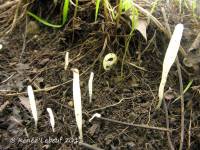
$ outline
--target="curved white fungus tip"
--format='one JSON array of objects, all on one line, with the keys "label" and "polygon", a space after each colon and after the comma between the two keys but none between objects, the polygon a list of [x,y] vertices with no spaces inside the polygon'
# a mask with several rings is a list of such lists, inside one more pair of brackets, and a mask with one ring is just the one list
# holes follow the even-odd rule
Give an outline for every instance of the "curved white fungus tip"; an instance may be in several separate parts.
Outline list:
[{"label": "curved white fungus tip", "polygon": [[71,69],[73,72],[73,94],[74,108],[75,116],[77,125],[79,132],[80,141],[84,140],[83,139],[82,126],[82,109],[81,96],[80,83],[79,74],[79,70],[75,68]]},{"label": "curved white fungus tip", "polygon": [[66,52],[65,57],[65,61],[64,70],[67,70],[67,68],[69,64],[69,52]]},{"label": "curved white fungus tip", "polygon": [[94,73],[92,72],[91,71],[90,76],[88,83],[89,95],[89,101],[91,104],[92,98],[92,91],[93,83]]},{"label": "curved white fungus tip", "polygon": [[52,127],[53,132],[55,132],[54,126],[55,128],[55,122],[53,113],[51,108],[47,108],[47,112],[49,113],[50,119],[50,123]]},{"label": "curved white fungus tip", "polygon": [[101,116],[101,114],[97,113],[95,113],[89,120],[90,123],[95,117],[100,118]]},{"label": "curved white fungus tip", "polygon": [[171,37],[171,39],[168,46],[163,63],[163,68],[161,80],[159,88],[159,94],[158,92],[159,98],[159,102],[157,106],[157,108],[160,108],[164,94],[164,89],[167,79],[167,77],[171,67],[173,64],[177,56],[178,51],[180,46],[181,38],[182,40],[182,35],[184,27],[183,24],[177,24]]},{"label": "curved white fungus tip", "polygon": [[184,28],[183,24],[179,23],[180,24],[177,24],[175,28],[178,28],[180,31],[184,29]]},{"label": "curved white fungus tip", "polygon": [[38,118],[37,114],[37,110],[36,105],[34,94],[32,87],[32,86],[29,85],[27,88],[28,95],[31,109],[33,117],[35,121],[35,126],[37,127]]}]

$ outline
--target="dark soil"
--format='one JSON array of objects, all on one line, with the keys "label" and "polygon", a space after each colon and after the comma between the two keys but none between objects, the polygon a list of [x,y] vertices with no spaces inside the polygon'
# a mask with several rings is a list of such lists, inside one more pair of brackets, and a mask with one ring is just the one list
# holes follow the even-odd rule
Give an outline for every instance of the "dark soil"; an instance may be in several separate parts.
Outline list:
[{"label": "dark soil", "polygon": [[[176,64],[171,68],[165,89],[165,101],[161,109],[156,110],[156,106],[158,102],[158,88],[160,83],[162,70],[162,64],[165,52],[169,42],[168,37],[152,22],[148,25],[147,32],[147,42],[138,31],[135,31],[129,46],[129,51],[121,72],[122,62],[125,51],[125,42],[130,31],[129,26],[122,20],[120,20],[120,26],[116,28],[116,23],[105,19],[102,8],[97,22],[94,22],[95,7],[94,3],[87,1],[81,1],[79,5],[83,8],[78,11],[77,17],[73,17],[74,7],[70,6],[69,21],[63,28],[57,29],[51,28],[39,23],[29,16],[26,22],[34,21],[40,27],[25,37],[26,17],[20,21],[12,33],[8,35],[0,37],[0,44],[4,45],[0,52],[0,149],[4,150],[17,149],[61,149],[65,150],[70,149],[89,149],[89,145],[95,149],[99,148],[115,150],[128,149],[170,149],[169,142],[166,131],[158,130],[160,127],[166,129],[167,125],[166,120],[168,120],[171,140],[175,149],[179,149],[181,128],[181,107],[180,100],[173,102],[180,94],[179,81]],[[182,62],[184,58],[180,52],[179,59],[181,65],[184,89],[192,78],[194,80],[192,85],[184,95],[185,113],[185,129],[183,149],[198,149],[200,145],[200,117],[199,84],[198,73],[191,68],[186,67]],[[178,6],[171,4],[169,10],[166,5],[166,12],[172,32],[175,25],[181,21],[185,27],[182,43],[183,48],[187,51],[197,35],[199,31],[199,19],[195,20],[191,15],[190,11],[183,6],[183,15],[178,16]],[[73,76],[71,68],[77,68],[80,72],[80,81],[82,98],[83,118],[83,127],[84,143],[77,144],[79,135],[75,119],[74,109],[71,103],[73,101],[72,80]],[[35,13],[44,17],[48,20],[53,20],[59,22],[60,14],[60,3],[54,8],[50,2],[42,1],[36,1],[27,8]],[[28,84],[33,86],[36,98],[39,117],[37,130],[34,125],[34,121],[30,112],[22,101],[28,101],[28,97],[26,92]],[[115,53],[118,57],[118,63],[109,71],[105,71],[102,65],[102,61],[105,55],[111,52]],[[88,86],[88,80],[92,70],[94,73],[93,94],[92,103],[89,103]],[[53,133],[49,122],[49,118],[46,108],[51,107],[55,116],[55,132]],[[164,26],[165,22],[159,8],[165,4],[160,3],[154,15]],[[69,51],[70,62],[67,70],[64,70],[65,52]],[[94,119],[91,123],[89,120],[95,112],[101,114],[104,118]],[[141,7],[150,8],[149,3],[140,3]],[[124,123],[131,123],[139,125],[137,126],[131,126]],[[144,128],[143,125],[150,127],[157,127],[156,129],[148,128]],[[133,67],[130,63],[135,64],[141,68]],[[113,121],[122,121],[117,123]],[[177,13],[176,17],[173,13]],[[50,140],[54,138],[54,142]],[[60,139],[63,140],[55,142]]]}]

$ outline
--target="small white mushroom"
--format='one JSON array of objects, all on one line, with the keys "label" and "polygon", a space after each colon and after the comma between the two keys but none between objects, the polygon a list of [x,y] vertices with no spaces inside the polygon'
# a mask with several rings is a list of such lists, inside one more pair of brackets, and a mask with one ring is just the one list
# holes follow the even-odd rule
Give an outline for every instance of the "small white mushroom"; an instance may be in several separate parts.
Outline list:
[{"label": "small white mushroom", "polygon": [[79,74],[79,70],[77,69],[71,69],[73,72],[73,92],[74,108],[76,121],[79,132],[79,135],[80,141],[83,141],[82,124],[82,111],[81,96],[80,83]]},{"label": "small white mushroom", "polygon": [[36,104],[34,94],[32,87],[32,86],[29,85],[27,88],[28,95],[31,109],[32,113],[35,123],[35,127],[37,127],[38,118]]}]

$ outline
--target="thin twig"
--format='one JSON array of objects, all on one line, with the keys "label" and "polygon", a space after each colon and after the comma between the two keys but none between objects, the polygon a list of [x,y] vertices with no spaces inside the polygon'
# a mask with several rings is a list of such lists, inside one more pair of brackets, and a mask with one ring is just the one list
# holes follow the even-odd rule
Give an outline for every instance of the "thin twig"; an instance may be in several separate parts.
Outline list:
[{"label": "thin twig", "polygon": [[182,150],[183,146],[184,136],[184,98],[183,87],[182,76],[180,66],[179,60],[177,55],[176,62],[178,71],[179,81],[181,100],[181,134],[180,141],[179,150]]},{"label": "thin twig", "polygon": [[9,103],[9,101],[7,101],[3,103],[0,107],[0,112],[2,112],[6,107]]},{"label": "thin twig", "polygon": [[26,20],[25,31],[23,37],[23,43],[22,50],[20,55],[19,62],[23,61],[22,60],[22,58],[26,48],[26,43],[27,39],[26,41],[27,35],[27,28],[28,20],[26,15]]},{"label": "thin twig", "polygon": [[16,1],[9,1],[1,5],[0,6],[0,10],[4,9],[8,9],[7,8],[12,6],[16,4],[16,2],[17,4],[19,0],[14,0]]},{"label": "thin twig", "polygon": [[[169,128],[169,119],[167,106],[165,100],[163,100],[165,112],[166,120],[166,124],[168,130]],[[171,150],[174,150],[174,147],[171,140],[170,134],[171,133],[167,132],[167,137],[169,146]]]},{"label": "thin twig", "polygon": [[[33,90],[34,93],[43,92],[47,92],[51,90],[55,89],[66,84],[70,83],[72,80],[70,80],[61,84],[50,87],[45,88],[43,89]],[[24,95],[28,93],[26,92],[19,92],[21,93],[16,93],[2,94],[0,92],[0,96],[13,96]]]},{"label": "thin twig", "polygon": [[191,107],[190,116],[189,126],[188,133],[188,150],[192,149],[190,148],[191,144],[191,131],[192,117],[192,109]]},{"label": "thin twig", "polygon": [[98,119],[99,119],[111,122],[118,124],[120,124],[130,126],[142,128],[156,130],[170,132],[173,130],[162,127],[156,127],[143,124],[136,124],[124,122],[120,121],[107,118],[103,117],[99,117]]},{"label": "thin twig", "polygon": [[120,104],[121,102],[122,104],[122,101],[133,98],[134,97],[129,97],[127,98],[123,98],[121,99],[116,103],[109,105],[108,105],[104,107],[94,109],[88,112],[89,113],[95,112],[96,111],[103,110],[108,108],[113,107]]},{"label": "thin twig", "polygon": [[9,34],[11,31],[12,33],[12,31],[16,25],[17,21],[17,18],[19,14],[19,9],[22,3],[22,0],[19,0],[17,5],[14,17],[13,21],[10,28],[6,33],[7,34]]},{"label": "thin twig", "polygon": [[80,142],[79,141],[79,146],[85,147],[86,148],[90,150],[103,150],[103,149],[96,147],[93,146],[86,143]]},{"label": "thin twig", "polygon": [[0,84],[2,84],[6,82],[10,79],[15,75],[15,73],[13,74],[6,79],[4,81],[0,82]]}]

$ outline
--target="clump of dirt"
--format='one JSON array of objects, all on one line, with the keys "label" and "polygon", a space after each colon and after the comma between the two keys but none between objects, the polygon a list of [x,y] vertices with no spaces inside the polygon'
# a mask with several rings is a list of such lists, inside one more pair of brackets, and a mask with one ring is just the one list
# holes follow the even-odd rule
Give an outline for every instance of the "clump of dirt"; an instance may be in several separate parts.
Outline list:
[{"label": "clump of dirt", "polygon": [[[69,20],[62,28],[54,29],[46,26],[25,15],[23,11],[28,5],[27,9],[49,20],[53,20],[59,23],[62,2],[59,0],[56,6],[49,1],[35,1],[29,4],[23,4],[18,5],[19,1],[13,2],[13,9],[21,8],[18,16],[23,16],[15,23],[16,27],[12,32],[1,37],[0,42],[3,46],[0,52],[0,143],[0,149],[105,149],[161,149],[178,148],[180,143],[181,119],[181,109],[180,100],[174,101],[180,94],[179,87],[179,80],[176,66],[174,65],[170,71],[166,87],[165,100],[163,106],[159,111],[155,109],[158,102],[158,88],[160,83],[163,59],[170,38],[151,19],[146,29],[147,41],[140,30],[135,30],[133,35],[130,41],[126,57],[124,57],[127,41],[131,30],[130,26],[131,22],[125,13],[121,16],[118,26],[116,22],[104,16],[104,11],[103,6],[100,10],[98,17],[98,21],[94,22],[95,12],[95,2],[91,1],[80,1],[77,16],[73,16],[75,8],[70,3]],[[189,81],[193,80],[192,85],[184,95],[185,111],[185,127],[183,149],[197,149],[200,144],[199,110],[200,104],[198,99],[199,95],[199,89],[198,70],[194,70],[194,68],[185,66],[181,61],[186,57],[183,53],[179,53],[179,58],[181,65],[184,88],[188,85]],[[182,46],[186,53],[194,40],[199,29],[199,20],[191,15],[190,9],[183,7],[180,15],[177,4],[171,3],[165,6],[166,2],[160,2],[153,14],[165,27],[166,21],[163,17],[163,13],[159,8],[163,7],[168,18],[168,25],[173,29],[175,25],[181,21],[184,25],[185,29],[182,42]],[[72,83],[72,73],[71,68],[78,68],[80,72],[80,81],[82,98],[83,118],[83,126],[84,142],[79,143],[77,126],[76,124],[73,106]],[[27,85],[31,85],[34,89],[39,117],[38,127],[35,129],[28,101],[28,97],[26,91]],[[111,52],[115,53],[118,57],[118,62],[111,70],[107,71],[103,70],[102,62],[105,55]],[[92,103],[89,103],[88,87],[88,81],[91,70],[94,72],[93,94]],[[47,111],[48,107],[52,108],[56,120],[55,132],[52,132]],[[64,70],[65,52],[69,52],[70,61],[67,70]],[[148,3],[143,1],[137,4],[144,9],[151,10],[150,2]],[[95,112],[101,114],[102,118],[95,118],[91,123],[89,120]],[[140,11],[140,18],[148,20],[147,16]],[[5,8],[10,11],[12,7]],[[5,27],[2,31],[9,30]],[[114,6],[116,2],[110,2]],[[27,31],[27,27],[32,29]]]}]

